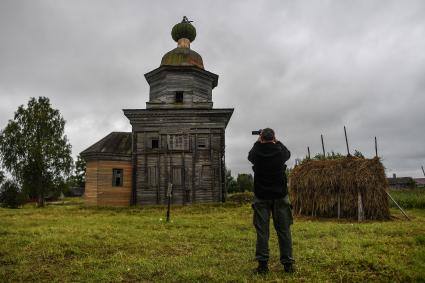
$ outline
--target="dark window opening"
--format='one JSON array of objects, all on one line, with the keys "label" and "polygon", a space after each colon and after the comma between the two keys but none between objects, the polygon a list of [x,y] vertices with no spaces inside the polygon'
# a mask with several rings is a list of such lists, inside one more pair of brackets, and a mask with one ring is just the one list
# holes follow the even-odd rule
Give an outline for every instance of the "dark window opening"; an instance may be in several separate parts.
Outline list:
[{"label": "dark window opening", "polygon": [[183,103],[183,92],[181,91],[177,91],[175,95],[175,102],[178,103]]},{"label": "dark window opening", "polygon": [[152,139],[151,142],[151,147],[152,149],[156,149],[159,148],[159,140],[157,139]]},{"label": "dark window opening", "polygon": [[122,186],[123,184],[123,169],[113,169],[113,186]]},{"label": "dark window opening", "polygon": [[208,142],[206,138],[198,138],[197,145],[198,148],[202,149],[207,148]]}]

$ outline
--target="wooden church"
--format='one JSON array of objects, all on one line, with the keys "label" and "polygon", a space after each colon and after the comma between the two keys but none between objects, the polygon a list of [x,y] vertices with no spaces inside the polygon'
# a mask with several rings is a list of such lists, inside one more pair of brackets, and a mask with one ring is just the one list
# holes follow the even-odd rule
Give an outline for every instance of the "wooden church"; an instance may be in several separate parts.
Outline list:
[{"label": "wooden church", "polygon": [[172,30],[172,37],[177,43],[177,47],[164,55],[159,67],[146,74],[145,77],[150,87],[149,100],[146,104],[146,109],[123,109],[124,115],[129,119],[133,132],[113,132],[85,150],[80,154],[86,161],[86,177],[85,200],[87,205],[114,206],[161,204],[166,203],[168,189],[172,188],[172,204],[183,204],[224,201],[226,192],[225,183],[225,130],[233,112],[232,108],[220,109],[213,108],[212,93],[218,82],[218,75],[204,69],[202,57],[189,47],[196,37],[195,27],[184,17],[182,22],[175,25]]}]

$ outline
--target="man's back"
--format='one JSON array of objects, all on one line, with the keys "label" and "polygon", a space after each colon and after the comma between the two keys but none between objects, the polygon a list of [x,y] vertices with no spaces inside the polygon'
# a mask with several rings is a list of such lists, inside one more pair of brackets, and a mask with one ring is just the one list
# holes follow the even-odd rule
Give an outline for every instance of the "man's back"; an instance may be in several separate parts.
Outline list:
[{"label": "man's back", "polygon": [[257,142],[255,143],[248,156],[249,161],[253,164],[254,178],[254,192],[257,197],[261,199],[273,199],[282,198],[288,194],[286,181],[287,182],[285,173],[286,167],[285,163],[290,157],[290,152],[280,141],[266,143]]}]

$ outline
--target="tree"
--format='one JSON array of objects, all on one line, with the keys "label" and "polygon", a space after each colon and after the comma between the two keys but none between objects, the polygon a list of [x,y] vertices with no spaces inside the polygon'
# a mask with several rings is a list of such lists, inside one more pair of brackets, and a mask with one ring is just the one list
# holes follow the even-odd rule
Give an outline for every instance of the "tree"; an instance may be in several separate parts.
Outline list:
[{"label": "tree", "polygon": [[72,186],[80,187],[80,188],[85,186],[85,181],[86,163],[85,161],[79,154],[75,163],[74,170],[74,172],[70,179],[71,182],[70,182]]},{"label": "tree", "polygon": [[253,176],[250,174],[238,174],[237,181],[237,185],[239,193],[240,192],[248,191],[251,192],[254,190],[254,183]]},{"label": "tree", "polygon": [[233,176],[231,174],[231,170],[228,170],[226,167],[225,172],[225,179],[227,191],[228,193],[232,193],[237,192],[237,183]]},{"label": "tree", "polygon": [[0,204],[5,207],[12,208],[17,208],[25,203],[25,194],[22,192],[17,183],[10,180],[6,180],[0,187]]},{"label": "tree", "polygon": [[31,198],[37,198],[38,206],[44,206],[44,200],[46,196],[58,190],[70,172],[72,167],[71,147],[64,132],[65,121],[60,114],[58,110],[52,109],[48,98],[44,97],[30,99],[26,108],[22,105],[18,107],[13,120],[9,120],[8,124],[0,133],[0,153],[4,168],[7,169],[22,188]]},{"label": "tree", "polygon": [[361,153],[363,152],[361,152],[356,149],[354,153],[354,156],[360,158],[365,158],[363,154]]}]

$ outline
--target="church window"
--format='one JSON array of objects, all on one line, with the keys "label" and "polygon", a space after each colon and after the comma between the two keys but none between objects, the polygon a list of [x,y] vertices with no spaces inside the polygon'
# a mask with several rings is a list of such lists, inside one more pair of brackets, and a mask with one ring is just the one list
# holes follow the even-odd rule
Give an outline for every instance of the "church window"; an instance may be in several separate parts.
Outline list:
[{"label": "church window", "polygon": [[183,91],[177,91],[175,94],[175,102],[178,103],[183,103]]},{"label": "church window", "polygon": [[198,148],[200,149],[204,149],[208,147],[208,142],[207,138],[198,138],[197,145]]},{"label": "church window", "polygon": [[188,140],[187,136],[181,135],[170,135],[169,138],[169,149],[176,150],[183,150],[188,149]]},{"label": "church window", "polygon": [[113,171],[113,175],[112,186],[123,186],[123,169],[118,169],[114,168]]},{"label": "church window", "polygon": [[152,149],[156,149],[159,148],[159,140],[157,139],[152,139],[151,142],[151,147]]}]

